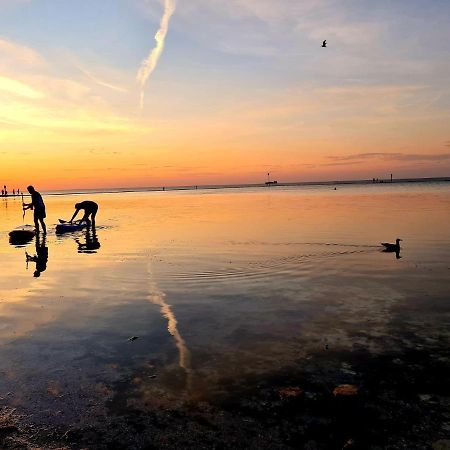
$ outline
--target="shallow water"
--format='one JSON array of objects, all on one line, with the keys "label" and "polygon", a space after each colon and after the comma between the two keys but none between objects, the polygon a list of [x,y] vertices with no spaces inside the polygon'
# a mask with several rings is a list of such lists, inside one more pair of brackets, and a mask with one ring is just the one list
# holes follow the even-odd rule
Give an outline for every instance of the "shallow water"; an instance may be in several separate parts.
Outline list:
[{"label": "shallow water", "polygon": [[[188,401],[223,405],[253,377],[259,380],[289,372],[294,364],[296,374],[313,358],[362,350],[373,356],[429,346],[431,352],[448,344],[450,285],[450,182],[410,185],[320,187],[263,188],[208,191],[96,194],[89,197],[100,204],[95,233],[84,231],[58,236],[53,232],[58,219],[71,217],[73,204],[86,196],[46,196],[48,236],[20,247],[8,244],[8,231],[22,224],[21,199],[0,199],[0,318],[0,401],[32,417],[33,423],[71,426],[115,410],[176,408]],[[355,382],[355,370],[348,361],[334,357],[330,367],[337,363],[341,382]],[[26,262],[26,252],[32,255],[47,246],[49,256],[39,277],[34,277],[36,262]],[[396,237],[403,239],[400,255],[381,252],[379,242],[394,242]],[[31,223],[31,213],[27,211],[24,222]]]}]

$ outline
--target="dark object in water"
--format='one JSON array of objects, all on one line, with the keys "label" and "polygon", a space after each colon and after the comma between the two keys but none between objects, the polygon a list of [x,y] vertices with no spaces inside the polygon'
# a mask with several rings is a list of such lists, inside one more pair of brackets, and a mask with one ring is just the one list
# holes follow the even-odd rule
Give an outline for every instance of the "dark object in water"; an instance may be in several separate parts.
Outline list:
[{"label": "dark object in water", "polygon": [[31,225],[23,225],[13,230],[9,233],[9,239],[11,244],[16,245],[23,245],[31,241],[36,234],[35,228]]},{"label": "dark object in water", "polygon": [[303,395],[304,392],[302,388],[296,387],[289,387],[281,389],[278,391],[281,400],[287,400],[299,397],[299,396]]},{"label": "dark object in water", "polygon": [[61,219],[59,219],[59,223],[56,227],[56,233],[58,234],[62,234],[68,232],[78,231],[81,230],[87,226],[84,222],[78,222],[70,223],[72,222],[67,222]]},{"label": "dark object in water", "polygon": [[326,48],[327,46],[326,40],[324,40],[322,44],[322,48]]},{"label": "dark object in water", "polygon": [[348,384],[344,384],[337,386],[333,391],[333,395],[336,396],[354,396],[358,394],[358,387],[354,385]]},{"label": "dark object in water", "polygon": [[383,251],[392,252],[396,252],[400,250],[400,246],[399,242],[403,240],[399,238],[397,238],[395,244],[391,243],[381,243],[381,245],[385,247],[385,250]]},{"label": "dark object in water", "polygon": [[132,341],[131,342],[136,340],[140,337],[136,336],[133,336],[129,338],[128,341]]}]

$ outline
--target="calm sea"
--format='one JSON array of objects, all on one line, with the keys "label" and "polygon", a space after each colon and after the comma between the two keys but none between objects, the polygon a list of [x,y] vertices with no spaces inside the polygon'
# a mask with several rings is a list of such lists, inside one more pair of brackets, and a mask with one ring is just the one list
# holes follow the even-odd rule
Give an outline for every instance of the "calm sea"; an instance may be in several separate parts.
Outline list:
[{"label": "calm sea", "polygon": [[[322,387],[310,388],[312,393],[344,383],[365,385],[369,376],[352,356],[357,351],[374,360],[388,354],[405,362],[405,351],[426,349],[430,364],[447,364],[441,351],[448,346],[450,298],[450,182],[410,184],[323,186],[148,192],[46,196],[48,234],[23,246],[10,245],[7,232],[23,223],[33,223],[30,211],[22,221],[21,199],[0,199],[0,399],[40,424],[80,425],[120,404],[123,411],[182,407],[188,402],[206,402],[221,408],[236,401],[234,395],[253,383],[255,387],[290,375],[289,384],[309,384],[316,375],[324,382]],[[53,230],[59,219],[70,219],[76,201],[91,199],[99,203],[96,229],[57,236]],[[402,238],[400,254],[381,252],[380,242],[393,242]],[[39,262],[40,277],[35,277],[36,261],[27,262],[26,255],[45,255]]]}]

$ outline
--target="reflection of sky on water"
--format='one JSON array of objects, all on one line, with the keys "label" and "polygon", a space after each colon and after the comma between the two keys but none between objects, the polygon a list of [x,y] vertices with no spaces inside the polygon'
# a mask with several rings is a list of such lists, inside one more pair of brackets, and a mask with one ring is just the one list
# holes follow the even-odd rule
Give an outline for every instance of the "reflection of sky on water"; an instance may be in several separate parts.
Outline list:
[{"label": "reflection of sky on water", "polygon": [[149,286],[149,299],[154,304],[160,306],[162,315],[167,319],[167,329],[171,336],[173,336],[175,343],[179,353],[179,367],[185,371],[187,378],[187,387],[189,388],[191,381],[191,360],[190,353],[185,341],[178,330],[178,322],[172,308],[166,301],[166,295],[158,289],[155,283],[151,281],[152,277],[151,271],[149,269],[149,277],[150,281]]},{"label": "reflection of sky on water", "polygon": [[[68,216],[79,197],[47,197],[49,234],[46,239],[48,254],[47,268],[38,279],[33,277],[34,266],[27,271],[25,253],[35,254],[35,239],[22,249],[8,245],[8,231],[21,224],[21,202],[12,200],[0,213],[0,257],[3,262],[0,277],[0,372],[0,392],[12,390],[12,383],[21,383],[24,398],[28,395],[38,405],[48,397],[46,375],[50,373],[53,384],[75,396],[76,391],[110,392],[118,380],[134,380],[136,392],[188,392],[201,397],[221,392],[223,379],[239,379],[246,374],[263,374],[290,364],[292,359],[322,352],[325,345],[333,349],[350,349],[357,345],[373,352],[382,352],[385,346],[411,345],[397,325],[401,317],[405,327],[426,338],[428,333],[447,333],[435,311],[443,309],[449,290],[450,251],[448,225],[450,217],[449,187],[407,191],[400,185],[374,192],[374,187],[332,191],[327,188],[218,192],[111,194],[92,197],[102,206],[95,235],[85,230],[58,238],[52,230],[60,217]],[[379,241],[394,241],[397,236],[403,239],[402,258],[380,251]],[[399,205],[386,213],[386,204]],[[140,337],[134,342],[127,341],[132,334]]]}]

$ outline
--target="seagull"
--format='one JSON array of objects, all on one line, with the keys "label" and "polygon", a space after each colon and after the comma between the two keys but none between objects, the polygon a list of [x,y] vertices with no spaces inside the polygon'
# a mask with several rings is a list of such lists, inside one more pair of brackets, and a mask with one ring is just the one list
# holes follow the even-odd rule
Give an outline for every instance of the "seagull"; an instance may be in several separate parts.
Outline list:
[{"label": "seagull", "polygon": [[324,49],[327,45],[326,40],[324,40],[322,44],[322,46]]},{"label": "seagull", "polygon": [[391,243],[381,243],[381,245],[385,247],[385,250],[383,251],[392,252],[396,252],[400,250],[400,246],[399,242],[403,240],[399,238],[397,238],[395,244]]}]

